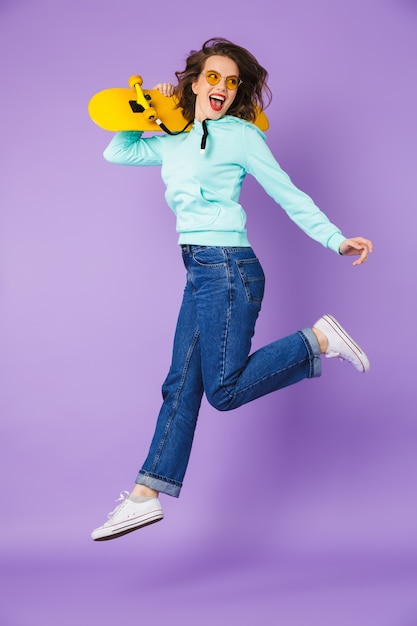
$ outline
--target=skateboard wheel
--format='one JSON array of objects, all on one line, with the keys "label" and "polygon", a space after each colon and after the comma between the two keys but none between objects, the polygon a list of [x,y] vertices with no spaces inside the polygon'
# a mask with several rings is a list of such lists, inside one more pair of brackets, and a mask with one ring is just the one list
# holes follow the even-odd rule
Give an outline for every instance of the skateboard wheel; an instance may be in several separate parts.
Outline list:
[{"label": "skateboard wheel", "polygon": [[131,76],[128,82],[128,83],[131,88],[134,88],[137,83],[140,87],[142,85],[143,81],[142,77],[137,75],[132,75],[134,76]]},{"label": "skateboard wheel", "polygon": [[150,121],[154,120],[157,116],[156,110],[154,107],[150,107],[146,109],[145,110],[143,114],[146,119]]}]

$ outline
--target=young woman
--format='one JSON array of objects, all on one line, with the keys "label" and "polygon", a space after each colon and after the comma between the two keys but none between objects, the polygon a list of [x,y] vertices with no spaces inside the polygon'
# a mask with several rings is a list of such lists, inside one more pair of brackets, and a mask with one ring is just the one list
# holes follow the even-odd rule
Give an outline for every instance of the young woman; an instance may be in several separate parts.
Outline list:
[{"label": "young woman", "polygon": [[[163,386],[163,402],[148,455],[137,477],[133,490],[110,515],[108,520],[91,534],[94,540],[112,539],[164,518],[158,493],[179,497],[190,454],[203,391],[213,407],[223,411],[232,409],[303,379],[321,376],[321,355],[347,360],[362,373],[369,369],[368,357],[331,315],[325,315],[313,325],[274,342],[250,354],[251,343],[264,292],[264,276],[262,268],[248,241],[245,226],[245,213],[238,200],[245,174],[250,173],[305,233],[337,254],[357,256],[353,266],[364,263],[372,249],[372,242],[362,237],[346,238],[306,194],[295,187],[276,161],[266,144],[264,134],[253,124],[257,110],[262,110],[270,94],[266,82],[268,73],[247,50],[224,39],[211,39],[188,57],[184,71],[176,73],[178,84],[175,90],[185,118],[193,123],[191,131],[173,136],[164,134],[143,138],[140,132],[117,133],[103,154],[108,161],[126,165],[161,165],[168,204],[175,213],[180,246],[186,271],[186,285],[175,334],[171,367]],[[168,95],[173,91],[169,84],[160,84],[159,89]]]}]

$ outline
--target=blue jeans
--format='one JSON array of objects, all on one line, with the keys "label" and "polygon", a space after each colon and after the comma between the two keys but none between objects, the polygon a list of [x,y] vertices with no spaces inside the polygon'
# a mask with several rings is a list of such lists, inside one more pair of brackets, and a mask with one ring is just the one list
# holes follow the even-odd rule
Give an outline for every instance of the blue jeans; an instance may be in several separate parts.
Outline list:
[{"label": "blue jeans", "polygon": [[203,392],[212,406],[221,411],[231,410],[262,396],[306,378],[319,376],[321,372],[320,350],[312,329],[306,329],[278,340],[250,354],[251,343],[264,292],[264,272],[251,247],[231,248],[182,245],[183,260],[187,271],[187,280],[175,334],[171,367],[162,388],[163,402],[147,458],[135,482],[159,491],[178,498],[189,459]]}]

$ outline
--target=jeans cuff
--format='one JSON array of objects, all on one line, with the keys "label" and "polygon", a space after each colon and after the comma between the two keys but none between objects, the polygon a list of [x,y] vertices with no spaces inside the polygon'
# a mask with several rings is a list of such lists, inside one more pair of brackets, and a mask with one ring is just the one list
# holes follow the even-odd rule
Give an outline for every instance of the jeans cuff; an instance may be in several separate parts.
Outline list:
[{"label": "jeans cuff", "polygon": [[322,369],[321,364],[321,354],[319,345],[315,334],[311,328],[306,328],[299,332],[303,339],[309,354],[310,364],[310,373],[309,378],[317,377],[321,376]]},{"label": "jeans cuff", "polygon": [[140,484],[148,487],[162,493],[178,498],[180,494],[181,489],[181,485],[155,477],[146,472],[140,471],[136,479],[136,484]]}]

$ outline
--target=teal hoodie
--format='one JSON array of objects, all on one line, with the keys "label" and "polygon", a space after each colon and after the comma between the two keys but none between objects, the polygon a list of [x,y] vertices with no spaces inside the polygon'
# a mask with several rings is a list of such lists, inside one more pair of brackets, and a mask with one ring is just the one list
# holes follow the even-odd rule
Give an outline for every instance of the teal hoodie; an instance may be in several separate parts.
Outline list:
[{"label": "teal hoodie", "polygon": [[255,125],[235,117],[226,115],[218,120],[208,120],[202,123],[195,121],[191,131],[176,135],[158,135],[143,137],[141,132],[131,131],[117,133],[104,152],[104,156],[109,162],[126,165],[161,165],[162,178],[166,186],[166,201],[176,216],[176,225],[180,244],[236,247],[250,245],[246,233],[246,214],[239,201],[242,184],[246,174],[251,174],[274,200],[285,210],[288,215],[307,235],[335,252],[339,252],[339,246],[345,238],[340,231],[315,204],[309,196],[297,188],[277,162],[266,143],[264,134]]}]

